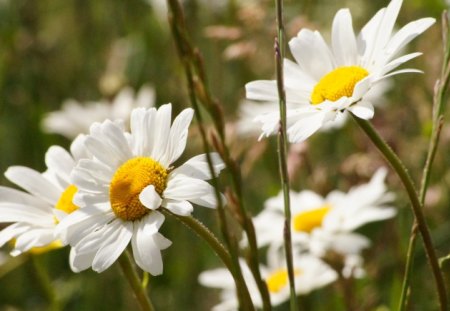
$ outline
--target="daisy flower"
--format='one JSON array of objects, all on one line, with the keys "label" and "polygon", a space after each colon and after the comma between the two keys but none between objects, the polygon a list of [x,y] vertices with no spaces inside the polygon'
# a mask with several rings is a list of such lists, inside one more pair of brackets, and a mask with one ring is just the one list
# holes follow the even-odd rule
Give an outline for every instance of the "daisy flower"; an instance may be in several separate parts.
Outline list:
[{"label": "daisy flower", "polygon": [[[193,109],[186,109],[179,114],[171,124],[171,104],[166,104],[157,109],[136,108],[132,111],[130,123],[132,132],[127,132],[119,125],[108,120],[93,124],[84,142],[86,149],[93,155],[92,159],[81,160],[73,171],[71,177],[73,182],[78,189],[73,201],[81,208],[60,222],[57,229],[62,235],[63,240],[70,244],[75,251],[71,259],[73,270],[80,271],[90,267],[97,272],[102,272],[114,263],[131,241],[135,262],[144,270],[156,275],[162,274],[162,264],[161,251],[172,243],[161,235],[158,231],[164,220],[164,215],[157,210],[162,206],[176,215],[189,216],[193,210],[192,203],[211,208],[217,207],[214,188],[205,181],[211,178],[205,154],[194,157],[177,168],[172,165],[180,157],[186,146],[189,125],[193,115]],[[224,166],[217,154],[211,153],[216,176]]]},{"label": "daisy flower", "polygon": [[[311,255],[303,255],[300,257],[294,256],[294,271],[296,290],[297,295],[305,295],[316,289],[323,287],[335,281],[337,277],[337,273],[321,260]],[[267,285],[269,292],[272,306],[277,306],[290,299],[290,292],[287,269],[285,259],[280,255],[268,257],[268,266],[260,266],[261,274]],[[218,311],[225,311],[238,310],[238,300],[236,296],[236,289],[232,276],[228,270],[223,268],[219,268],[202,272],[199,276],[199,281],[203,286],[222,289],[221,296],[221,302],[211,310]],[[249,268],[242,258],[240,263],[244,279],[248,287],[250,295],[256,308],[262,308],[262,303],[259,291]]]},{"label": "daisy flower", "polygon": [[65,100],[60,111],[51,112],[46,115],[42,122],[43,130],[49,133],[55,133],[60,134],[72,140],[76,135],[88,133],[91,125],[95,122],[101,122],[107,119],[116,120],[128,120],[132,109],[139,107],[149,108],[154,106],[155,98],[155,90],[146,84],[139,91],[136,96],[131,88],[127,87],[121,90],[112,101],[104,100],[97,102],[88,102],[83,104],[73,99]]},{"label": "daisy flower", "polygon": [[75,186],[70,183],[69,176],[77,161],[88,156],[82,148],[82,142],[85,137],[79,136],[72,144],[70,153],[58,146],[51,146],[45,154],[45,161],[48,169],[43,173],[21,166],[9,167],[5,174],[6,178],[26,191],[22,191],[11,188],[0,186],[0,223],[12,223],[0,232],[0,247],[9,241],[14,241],[14,249],[10,252],[13,257],[29,251],[35,253],[39,253],[64,246],[55,233],[55,228],[58,222],[79,207],[72,203],[72,198],[77,190]]},{"label": "daisy flower", "polygon": [[[351,189],[348,193],[333,191],[324,198],[314,192],[306,190],[299,193],[291,192],[291,207],[292,219],[291,228],[293,243],[312,253],[317,256],[322,257],[330,250],[343,255],[358,255],[363,248],[369,247],[370,243],[368,239],[360,234],[353,232],[358,228],[368,223],[391,218],[396,215],[396,210],[388,205],[393,199],[393,194],[387,191],[384,181],[387,171],[383,167],[375,173],[369,183],[360,185]],[[274,250],[278,249],[283,246],[284,206],[282,192],[279,195],[266,201],[264,210],[254,218],[254,222],[258,243],[260,247],[268,245]]]},{"label": "daisy flower", "polygon": [[[342,9],[337,12],[332,24],[331,47],[327,45],[319,32],[303,29],[288,44],[297,63],[284,59],[284,76],[287,105],[287,132],[290,142],[298,142],[306,139],[326,124],[338,120],[340,115],[346,111],[350,111],[356,116],[363,119],[371,119],[374,114],[373,106],[366,96],[370,89],[382,80],[397,74],[421,71],[413,69],[393,70],[404,63],[422,54],[412,53],[404,55],[400,53],[408,43],[427,29],[436,21],[432,18],[423,18],[408,24],[394,34],[393,30],[402,2],[401,0],[392,0],[386,8],[382,8],[362,29],[358,36],[354,34],[351,15],[348,9]],[[278,100],[276,81],[254,81],[246,84],[246,95],[248,99],[274,102]],[[257,120],[262,126],[262,137],[275,134],[278,128],[279,115],[277,110],[257,116]]]}]

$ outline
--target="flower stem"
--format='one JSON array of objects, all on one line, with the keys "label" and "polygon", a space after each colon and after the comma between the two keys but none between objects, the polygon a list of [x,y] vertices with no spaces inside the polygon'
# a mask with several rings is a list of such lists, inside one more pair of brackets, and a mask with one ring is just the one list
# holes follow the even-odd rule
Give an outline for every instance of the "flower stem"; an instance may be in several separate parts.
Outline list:
[{"label": "flower stem", "polygon": [[276,72],[279,101],[280,121],[278,135],[278,147],[279,169],[284,201],[284,211],[285,215],[284,230],[284,242],[288,275],[289,279],[290,293],[290,307],[291,311],[297,310],[297,301],[295,287],[292,247],[291,228],[290,190],[289,189],[289,178],[286,159],[287,157],[286,122],[286,99],[284,87],[283,72],[283,65],[285,45],[285,39],[283,20],[283,0],[276,0],[277,24],[278,35],[275,41],[275,50]]},{"label": "flower stem", "polygon": [[[450,74],[449,60],[450,56],[450,48],[448,40],[448,20],[447,13],[445,10],[442,15],[442,35],[443,33],[444,58],[441,71],[441,77],[436,82],[433,103],[433,122],[432,135],[428,146],[427,157],[423,171],[419,196],[420,203],[423,205],[425,200],[431,173],[431,169],[436,153],[443,124],[444,97],[448,86]],[[406,260],[405,271],[402,287],[401,295],[398,308],[399,311],[404,311],[407,306],[407,293],[409,288],[409,284],[412,272],[418,227],[416,219],[414,222],[411,231]]]},{"label": "flower stem", "polygon": [[390,147],[381,137],[373,127],[369,121],[358,118],[352,114],[353,118],[363,130],[386,159],[401,180],[406,190],[410,200],[413,213],[417,222],[418,229],[421,234],[427,256],[435,281],[438,292],[441,310],[447,310],[447,301],[445,285],[443,276],[440,270],[438,261],[433,244],[429,229],[422,211],[422,205],[417,194],[414,184],[409,174],[401,161]]},{"label": "flower stem", "polygon": [[[214,127],[218,135],[212,134],[213,144],[225,163],[230,173],[233,186],[236,196],[236,202],[238,217],[241,224],[248,238],[249,246],[247,261],[261,295],[264,311],[271,311],[270,298],[266,284],[262,278],[259,269],[258,254],[256,238],[255,232],[252,221],[244,206],[242,191],[242,185],[239,165],[231,157],[227,146],[225,142],[224,122],[222,110],[216,99],[211,96],[206,80],[206,76],[201,55],[197,48],[193,48],[188,35],[183,12],[178,0],[167,0],[171,13],[170,22],[179,57],[183,64],[185,71],[191,103],[195,111],[199,126],[200,132],[205,150],[209,150],[206,134],[202,124],[202,118],[200,110],[199,103],[201,103],[213,120]],[[226,245],[230,251],[234,269],[238,275],[242,274],[238,261],[238,251],[236,241],[229,232],[225,212],[220,203],[220,195],[218,198],[218,206],[219,222]],[[212,163],[208,157],[208,165],[212,171]],[[218,189],[215,183],[214,188]]]},{"label": "flower stem", "polygon": [[43,293],[44,293],[49,304],[48,310],[57,311],[61,309],[59,301],[57,295],[49,277],[47,272],[40,261],[37,255],[30,254],[30,257],[35,276],[38,284]]},{"label": "flower stem", "polygon": [[237,292],[244,297],[244,303],[241,307],[245,310],[254,310],[253,304],[252,304],[249,292],[242,275],[237,273],[233,267],[233,263],[229,253],[216,237],[206,226],[196,219],[190,216],[180,216],[173,213],[166,209],[161,208],[161,212],[165,215],[175,218],[197,234],[199,236],[210,246],[219,258],[220,258],[232,275],[237,287]]},{"label": "flower stem", "polygon": [[131,256],[128,250],[127,250],[120,256],[118,261],[122,271],[129,283],[138,302],[140,306],[143,311],[154,311],[154,308],[147,293],[146,288],[142,284],[142,282],[139,277],[134,266],[132,261]]}]

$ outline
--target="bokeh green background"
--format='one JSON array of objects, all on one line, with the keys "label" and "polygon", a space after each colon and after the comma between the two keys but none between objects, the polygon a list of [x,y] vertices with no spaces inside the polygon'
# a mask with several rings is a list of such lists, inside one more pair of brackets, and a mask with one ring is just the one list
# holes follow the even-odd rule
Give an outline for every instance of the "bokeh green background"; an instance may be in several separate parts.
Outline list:
[{"label": "bokeh green background", "polygon": [[[82,102],[114,97],[122,86],[129,85],[136,89],[148,82],[155,87],[158,105],[171,101],[178,111],[189,105],[182,68],[176,53],[167,18],[150,0],[64,0],[0,0],[0,171],[4,172],[10,165],[25,165],[41,171],[45,169],[43,156],[49,146],[57,144],[67,147],[71,143],[60,135],[42,133],[41,121],[45,113],[58,109],[65,99],[74,98]],[[273,45],[275,34],[274,1],[185,0],[184,5],[189,31],[194,43],[202,52],[211,90],[221,103],[230,129],[237,117],[239,104],[244,95],[244,83],[258,79],[269,79],[274,76]],[[424,52],[424,56],[411,63],[410,67],[424,69],[425,75],[407,75],[395,77],[382,107],[378,107],[373,122],[405,162],[417,183],[420,178],[429,136],[433,85],[439,73],[442,54],[439,22],[407,48]],[[367,277],[355,282],[353,294],[359,310],[387,310],[396,308],[399,295],[412,216],[406,198],[396,177],[390,175],[387,183],[397,195],[398,216],[392,220],[366,226],[360,230],[372,239],[374,245],[364,253]],[[325,194],[336,188],[345,191],[354,185],[367,180],[372,172],[385,163],[354,123],[348,122],[344,128],[337,131],[318,134],[311,138],[298,175],[292,182],[294,190],[309,189]],[[164,254],[164,275],[150,278],[151,296],[158,310],[209,310],[218,300],[218,292],[198,286],[197,277],[202,270],[220,266],[220,262],[202,241],[173,219],[167,219],[161,231],[174,243]],[[98,274],[89,270],[78,274],[71,273],[68,263],[68,249],[60,249],[34,258],[48,273],[56,290],[62,299],[64,310],[133,310],[138,308],[118,267],[114,265],[104,273]],[[244,172],[245,198],[250,209],[255,214],[261,210],[265,199],[278,194],[279,188],[275,138],[257,144],[256,138],[243,139],[231,134],[229,143]],[[380,8],[387,5],[387,1],[286,0],[285,14],[288,37],[292,37],[302,27],[320,29],[328,39],[332,18],[339,7],[351,8],[356,32]],[[439,257],[450,253],[449,155],[450,127],[445,124],[427,201],[426,212]],[[25,256],[0,267],[0,310],[46,310],[48,305],[36,277],[32,261]],[[421,245],[418,246],[413,274],[411,310],[436,310],[436,295],[432,277]],[[331,285],[300,299],[302,310],[345,310],[338,286]],[[419,17],[432,16],[438,18],[445,5],[439,1],[405,0],[397,25],[403,25]],[[219,234],[215,211],[197,208],[193,214]],[[192,136],[184,157],[202,152],[196,134]],[[218,25],[232,28],[238,35],[222,34]],[[221,178],[222,190],[230,183],[226,170]],[[13,186],[1,175],[1,185]],[[21,263],[14,269],[9,269],[13,263]],[[284,304],[276,310],[288,310]]]}]

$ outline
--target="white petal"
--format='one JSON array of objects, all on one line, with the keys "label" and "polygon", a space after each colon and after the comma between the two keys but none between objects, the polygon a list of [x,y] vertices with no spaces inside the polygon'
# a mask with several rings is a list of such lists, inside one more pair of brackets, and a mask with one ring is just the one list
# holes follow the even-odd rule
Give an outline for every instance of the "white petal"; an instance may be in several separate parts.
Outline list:
[{"label": "white petal", "polygon": [[[179,174],[198,179],[207,180],[211,179],[211,174],[210,172],[206,154],[202,154],[192,158],[180,166],[172,171],[171,175],[175,175]],[[217,177],[221,170],[225,168],[225,165],[221,159],[218,153],[214,152],[210,154],[211,161],[214,168],[214,175]]]},{"label": "white petal", "polygon": [[11,188],[0,186],[0,202],[4,202],[17,203],[32,206],[38,208],[47,212],[53,207],[38,197],[30,195],[28,193]]},{"label": "white petal", "polygon": [[154,129],[155,133],[154,140],[154,144],[152,152],[151,157],[157,161],[164,157],[166,151],[169,138],[171,122],[171,114],[172,108],[171,104],[165,104],[160,107],[156,113]]},{"label": "white petal", "polygon": [[91,156],[84,144],[85,138],[86,140],[86,135],[82,134],[79,134],[73,141],[70,147],[70,151],[76,161],[83,158],[88,158]]},{"label": "white petal", "polygon": [[335,67],[331,53],[328,47],[319,32],[306,29],[302,29],[297,36],[289,41],[289,47],[296,61],[303,71],[318,81]]},{"label": "white petal", "polygon": [[154,239],[154,234],[151,234],[145,230],[144,223],[142,222],[136,222],[135,225],[134,232],[132,240],[132,244],[133,254],[137,264],[144,270],[154,275],[158,275],[162,274],[163,270],[163,266],[161,254],[160,250],[157,244]]},{"label": "white petal", "polygon": [[[130,241],[132,237],[133,231],[133,226],[132,222],[124,222],[120,221],[120,225],[117,226],[117,233],[113,234],[107,241],[103,242],[101,249],[96,254],[92,263],[92,269],[97,272],[102,272],[111,266],[123,252]],[[104,242],[108,242],[106,246]]]},{"label": "white petal", "polygon": [[297,143],[305,140],[319,129],[321,128],[326,117],[327,112],[319,111],[309,111],[301,114],[298,118],[296,122],[292,126],[288,128],[287,133],[288,134],[289,142],[293,143]]},{"label": "white petal", "polygon": [[41,198],[47,202],[53,205],[58,201],[60,196],[60,192],[55,185],[51,183],[46,179],[38,172],[29,168],[25,167],[18,166],[9,167],[5,174],[5,175],[9,180],[18,185],[30,193]]},{"label": "white petal", "polygon": [[153,185],[149,185],[143,189],[139,195],[139,199],[142,204],[146,207],[153,210],[159,208],[162,202],[162,200],[160,196],[156,191],[154,186]]},{"label": "white petal", "polygon": [[259,80],[250,82],[245,85],[246,93],[246,97],[247,99],[267,101],[278,101],[279,99],[278,92],[276,84],[276,81],[270,80]]},{"label": "white petal", "polygon": [[18,203],[0,202],[0,222],[25,222],[33,224],[38,224],[44,226],[50,225],[54,223],[53,216],[51,210],[47,211],[32,206],[20,204]]},{"label": "white petal", "polygon": [[435,23],[435,18],[423,18],[409,23],[400,29],[390,40],[386,48],[386,53],[392,57],[396,55],[403,47],[416,37],[422,33],[430,27]]},{"label": "white petal", "polygon": [[58,146],[51,146],[48,150],[45,155],[45,162],[48,168],[54,171],[58,175],[65,181],[68,182],[71,171],[75,167],[75,162],[71,155],[64,149]]},{"label": "white petal", "polygon": [[10,225],[2,230],[0,232],[0,247],[4,246],[3,245],[19,235],[29,230],[29,226],[24,225],[19,223],[15,223],[11,225]]},{"label": "white petal", "polygon": [[362,119],[368,120],[369,119],[373,118],[374,113],[374,109],[373,105],[369,102],[365,101],[360,101],[353,105],[348,108],[353,114]]},{"label": "white petal", "polygon": [[180,157],[186,147],[186,143],[188,134],[188,128],[192,120],[194,110],[189,108],[182,111],[175,119],[171,127],[170,132],[167,148],[165,155],[161,158],[160,163],[164,166],[168,167]]},{"label": "white petal", "polygon": [[152,137],[153,133],[149,126],[153,125],[153,118],[156,113],[156,109],[147,110],[144,108],[134,108],[131,114],[130,125],[134,146],[133,153],[139,156],[148,155],[151,153],[151,144],[154,142]]},{"label": "white petal", "polygon": [[70,252],[69,259],[70,266],[73,272],[77,273],[85,270],[91,267],[93,259],[94,259],[96,252],[87,253],[83,254],[77,254],[74,248],[72,248]]},{"label": "white petal", "polygon": [[352,24],[352,19],[349,9],[340,9],[337,13],[333,21],[332,30],[332,47],[334,55],[336,58],[336,66],[347,66],[352,65],[356,63],[357,55],[357,51],[356,40],[353,29]]},{"label": "white petal", "polygon": [[201,197],[210,193],[214,193],[214,188],[206,182],[202,180],[191,178],[182,175],[178,175],[172,179],[168,180],[167,187],[163,194],[164,198],[178,200],[188,200]]},{"label": "white petal", "polygon": [[188,216],[192,214],[193,208],[192,204],[187,201],[168,200],[164,202],[164,206],[173,213],[177,215],[184,216]]},{"label": "white petal", "polygon": [[154,241],[160,250],[166,249],[172,245],[172,243],[169,239],[165,238],[162,234],[158,233],[155,233],[153,236]]}]

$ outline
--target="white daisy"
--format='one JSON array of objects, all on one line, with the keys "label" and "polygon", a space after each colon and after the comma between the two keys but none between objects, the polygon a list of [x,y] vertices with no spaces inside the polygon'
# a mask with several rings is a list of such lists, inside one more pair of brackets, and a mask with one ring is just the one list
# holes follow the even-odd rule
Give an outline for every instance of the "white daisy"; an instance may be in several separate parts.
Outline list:
[{"label": "white daisy", "polygon": [[[348,9],[340,9],[333,20],[331,49],[325,42],[319,32],[303,29],[288,44],[297,63],[284,59],[284,77],[287,103],[287,133],[291,142],[303,141],[326,124],[335,120],[344,112],[348,110],[358,117],[364,119],[371,119],[375,113],[372,104],[366,97],[367,92],[376,84],[382,80],[397,74],[411,72],[421,72],[414,69],[393,70],[402,64],[422,54],[416,53],[400,55],[401,50],[413,39],[427,29],[436,21],[432,18],[423,18],[408,24],[393,34],[394,25],[402,3],[402,0],[392,0],[388,6],[378,11],[375,15],[362,29],[358,36],[354,35],[351,15]],[[278,100],[276,81],[254,81],[246,84],[246,95],[248,99],[274,102]],[[257,120],[262,124],[262,136],[274,135],[278,129],[279,111],[274,111],[257,116]]]},{"label": "white daisy", "polygon": [[[294,256],[294,271],[296,290],[297,295],[305,295],[316,289],[323,287],[335,281],[337,277],[337,273],[321,260],[311,255],[303,255],[300,257]],[[271,300],[272,306],[277,306],[290,299],[290,292],[287,269],[284,258],[277,256],[268,257],[268,266],[260,266],[261,274],[267,285]],[[221,302],[211,310],[218,311],[225,311],[238,310],[238,300],[236,296],[236,291],[232,276],[227,269],[221,268],[202,272],[199,276],[199,282],[204,286],[222,289],[221,296]],[[241,269],[255,307],[262,308],[262,303],[258,289],[250,270],[244,260],[240,260]]]},{"label": "white daisy", "polygon": [[[345,256],[359,254],[362,249],[368,247],[370,243],[368,239],[360,234],[353,231],[367,223],[391,218],[396,214],[396,210],[387,204],[393,200],[393,194],[387,191],[384,181],[387,171],[383,168],[376,172],[369,183],[352,188],[348,193],[333,191],[324,198],[314,192],[306,190],[299,193],[291,192],[291,207],[292,219],[291,228],[293,243],[304,248],[320,258],[325,255],[327,251],[331,250]],[[259,246],[269,245],[275,250],[283,246],[284,206],[282,192],[279,195],[266,201],[264,210],[254,218],[255,228]]]},{"label": "white daisy", "polygon": [[21,166],[12,166],[4,174],[9,180],[25,190],[26,192],[6,187],[0,187],[0,223],[13,223],[0,232],[0,247],[9,241],[15,241],[11,255],[16,256],[29,251],[36,253],[43,252],[63,245],[54,231],[57,223],[78,207],[72,203],[72,198],[77,190],[75,186],[70,183],[69,178],[71,171],[79,159],[87,156],[82,149],[82,142],[84,137],[80,136],[71,144],[71,153],[58,146],[51,146],[44,157],[48,169],[43,174],[32,169]]},{"label": "white daisy", "polygon": [[101,122],[107,119],[116,120],[129,120],[132,109],[139,107],[149,108],[154,106],[155,98],[155,90],[151,87],[147,85],[141,88],[135,97],[133,90],[128,87],[121,90],[112,101],[104,100],[97,102],[89,102],[82,104],[75,100],[71,99],[65,101],[60,111],[51,112],[46,115],[42,122],[43,130],[49,133],[55,133],[60,134],[70,139],[74,138],[79,134],[83,134],[88,133],[91,125],[95,122]]},{"label": "white daisy", "polygon": [[[178,215],[190,215],[193,210],[192,203],[212,208],[216,208],[216,200],[213,187],[205,181],[211,178],[205,154],[192,158],[177,168],[172,166],[185,149],[189,127],[193,114],[193,109],[186,109],[179,114],[171,125],[171,104],[166,104],[157,109],[135,108],[131,115],[131,133],[127,133],[118,125],[108,120],[91,126],[90,132],[85,141],[85,147],[93,154],[93,159],[80,160],[72,175],[72,181],[79,190],[73,200],[81,208],[60,222],[58,229],[62,234],[63,240],[68,242],[74,250],[71,262],[73,270],[80,271],[89,267],[98,272],[104,271],[115,261],[131,241],[135,261],[144,270],[156,275],[162,274],[162,260],[160,250],[167,248],[172,243],[157,232],[165,219],[157,209],[163,207]],[[211,153],[216,175],[225,167],[216,153]]]}]

